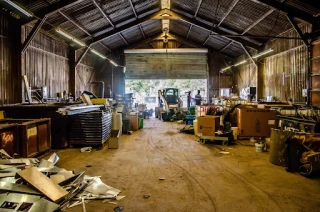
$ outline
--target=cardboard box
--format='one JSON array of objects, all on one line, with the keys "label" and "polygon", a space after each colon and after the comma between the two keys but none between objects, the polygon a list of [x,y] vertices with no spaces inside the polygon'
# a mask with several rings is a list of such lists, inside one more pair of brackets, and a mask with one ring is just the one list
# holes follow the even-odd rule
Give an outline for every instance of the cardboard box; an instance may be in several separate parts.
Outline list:
[{"label": "cardboard box", "polygon": [[111,133],[111,135],[109,139],[108,140],[108,149],[118,149],[119,145],[120,137],[120,130],[112,130]]},{"label": "cardboard box", "polygon": [[276,111],[264,108],[265,109],[255,108],[238,108],[237,111],[237,123],[238,127],[239,137],[270,137],[271,133],[271,128],[276,128],[277,126],[277,118]]},{"label": "cardboard box", "polygon": [[200,116],[198,117],[197,118],[198,134],[204,136],[215,136],[215,132],[219,130],[220,126],[220,116]]}]

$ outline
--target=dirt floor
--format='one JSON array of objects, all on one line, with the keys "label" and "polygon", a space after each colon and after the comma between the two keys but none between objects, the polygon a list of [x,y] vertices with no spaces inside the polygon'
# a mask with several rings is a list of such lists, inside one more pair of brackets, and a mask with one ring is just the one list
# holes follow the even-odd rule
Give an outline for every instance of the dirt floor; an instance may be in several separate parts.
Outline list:
[{"label": "dirt floor", "polygon": [[[119,149],[112,149],[94,150],[89,153],[80,153],[80,149],[69,149],[56,151],[60,158],[57,166],[71,170],[75,170],[76,174],[84,170],[87,175],[101,176],[102,181],[109,185],[121,190],[120,195],[127,196],[115,205],[98,200],[92,201],[85,205],[87,212],[113,211],[115,206],[124,206],[124,211],[175,211],[255,211],[320,211],[320,177],[311,179],[305,178],[296,173],[287,173],[284,167],[276,166],[270,163],[268,152],[258,153],[253,146],[246,146],[238,143],[225,147],[217,143],[200,144],[195,136],[178,132],[185,124],[180,124],[160,121],[154,118],[146,119],[144,128],[129,135],[122,135]],[[82,211],[81,206],[77,206],[67,211]],[[231,153],[227,155],[220,154],[221,148]],[[248,141],[241,141],[241,144],[254,145]],[[144,195],[149,195],[149,198],[144,198]],[[163,181],[158,178],[165,178]]]}]

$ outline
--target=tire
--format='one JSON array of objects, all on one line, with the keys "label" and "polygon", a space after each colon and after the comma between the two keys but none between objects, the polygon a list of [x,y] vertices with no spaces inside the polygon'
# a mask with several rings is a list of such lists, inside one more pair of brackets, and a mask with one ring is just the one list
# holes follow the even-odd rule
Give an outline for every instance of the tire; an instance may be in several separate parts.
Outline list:
[{"label": "tire", "polygon": [[222,141],[222,145],[225,146],[227,146],[229,142],[230,141]]}]

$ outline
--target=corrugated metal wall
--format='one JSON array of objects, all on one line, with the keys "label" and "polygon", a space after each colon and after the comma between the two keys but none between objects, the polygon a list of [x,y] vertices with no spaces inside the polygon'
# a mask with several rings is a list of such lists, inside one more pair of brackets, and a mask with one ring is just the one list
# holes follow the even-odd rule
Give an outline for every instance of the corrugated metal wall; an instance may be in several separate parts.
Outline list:
[{"label": "corrugated metal wall", "polygon": [[18,49],[19,51],[19,43],[20,27],[15,21],[8,17],[0,14],[0,105],[6,104],[10,104],[19,102],[20,96],[20,85],[18,80],[19,78],[19,71],[20,59]]},{"label": "corrugated metal wall", "polygon": [[209,91],[208,93],[210,101],[213,96],[219,96],[219,88],[232,88],[233,86],[233,78],[232,74],[225,74],[219,73],[222,68],[226,66],[225,60],[222,56],[217,53],[209,53],[208,56],[209,79],[208,82]]},{"label": "corrugated metal wall", "polygon": [[[87,53],[85,56],[76,68],[76,91],[77,97],[81,95],[81,94],[84,90],[89,91],[99,96],[99,87],[90,83],[92,81],[96,81],[97,79],[97,71],[94,70],[94,62],[95,62],[93,57],[96,57],[96,59],[99,59],[95,56],[88,55],[91,53]],[[82,54],[82,50],[78,50],[77,52],[76,50],[76,58],[77,58]]]},{"label": "corrugated metal wall", "polygon": [[235,73],[235,83],[236,81],[235,88],[235,93],[241,96],[243,92],[243,88],[244,89],[247,87],[256,87],[256,83],[257,69],[255,65],[251,62],[248,62],[250,63],[234,68],[237,71],[233,72]]},{"label": "corrugated metal wall", "polygon": [[[58,92],[62,92],[65,91],[70,92],[69,88],[70,84],[70,62],[69,55],[70,47],[64,42],[56,38],[50,36],[39,31],[31,43],[26,52],[22,57],[22,74],[26,74],[28,78],[29,86],[33,88],[39,88],[45,85],[48,87],[48,94],[50,98],[55,98]],[[76,98],[80,95],[83,90],[88,90],[94,93],[98,91],[95,86],[90,87],[90,82],[96,80],[94,65],[94,57],[87,54],[76,68]],[[22,40],[24,40],[30,32],[32,28],[27,26],[22,29]],[[76,57],[79,57],[82,53],[82,49],[76,51]]]},{"label": "corrugated metal wall", "polygon": [[[302,89],[306,87],[306,81],[308,65],[308,56],[307,49],[301,40],[293,39],[285,40],[287,39],[279,39],[270,41],[266,44],[265,49],[274,49],[271,57],[267,57],[263,60],[258,60],[257,64],[259,68],[259,80],[258,87],[259,99],[266,98],[266,96],[272,96],[279,101],[285,101],[291,98],[295,102],[304,102],[302,95]],[[238,88],[238,92],[247,85],[256,86],[256,73],[254,65],[248,62],[247,64],[237,67],[238,71],[236,75],[236,84]],[[280,35],[280,36],[287,37],[299,37],[295,30],[290,30]],[[311,31],[311,25],[304,24],[306,25],[300,25],[301,30],[305,33]]]},{"label": "corrugated metal wall", "polygon": [[294,102],[304,102],[302,95],[302,89],[306,88],[306,81],[308,66],[308,54],[306,46],[302,46],[267,58],[266,59],[264,69],[264,83],[262,86],[263,92],[265,96],[271,96],[275,97],[278,101],[286,101],[291,98]]},{"label": "corrugated metal wall", "polygon": [[[28,48],[25,54],[22,55],[22,75],[27,75],[30,88],[39,88],[45,85],[48,87],[48,96],[51,98],[55,98],[58,92],[69,91],[69,63],[68,54],[69,48],[67,44],[45,34],[41,32],[38,32]],[[22,28],[22,40],[23,42],[30,32],[32,28],[27,26]]]}]

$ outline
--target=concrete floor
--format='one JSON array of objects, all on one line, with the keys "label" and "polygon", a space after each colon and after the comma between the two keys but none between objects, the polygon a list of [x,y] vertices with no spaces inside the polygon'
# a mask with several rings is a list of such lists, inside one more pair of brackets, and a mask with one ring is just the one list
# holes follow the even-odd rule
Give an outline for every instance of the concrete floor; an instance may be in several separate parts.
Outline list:
[{"label": "concrete floor", "polygon": [[[57,152],[60,158],[57,166],[78,172],[85,171],[87,175],[101,176],[102,181],[109,185],[122,190],[120,194],[127,196],[116,205],[97,200],[89,202],[86,206],[87,212],[113,211],[113,208],[120,205],[124,206],[124,211],[180,211],[270,211],[274,212],[281,211],[320,211],[320,178],[309,179],[301,176],[297,173],[287,173],[284,167],[276,166],[269,162],[269,153],[256,153],[254,147],[236,144],[225,147],[214,143],[204,145],[197,142],[196,136],[179,133],[179,129],[185,125],[176,123],[162,122],[154,118],[145,120],[145,128],[130,135],[122,135],[119,149],[111,149],[95,150],[90,153],[80,153],[79,149],[71,149],[61,150]],[[82,211],[81,205],[67,210],[70,211]],[[227,155],[220,154],[220,147],[231,153]],[[148,199],[143,198],[144,195],[150,195]],[[242,143],[252,144],[243,140]],[[158,179],[165,176],[165,180]]]}]

